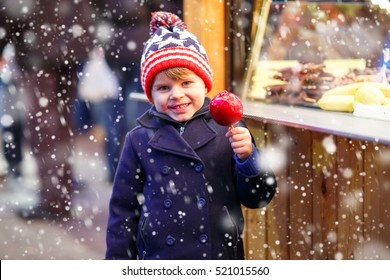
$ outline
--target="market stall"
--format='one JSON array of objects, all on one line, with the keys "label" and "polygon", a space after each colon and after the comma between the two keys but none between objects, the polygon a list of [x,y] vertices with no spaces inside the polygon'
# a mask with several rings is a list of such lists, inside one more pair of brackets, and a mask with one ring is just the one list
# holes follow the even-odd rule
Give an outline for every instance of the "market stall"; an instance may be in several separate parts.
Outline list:
[{"label": "market stall", "polygon": [[[357,3],[292,1],[288,2],[256,1],[259,5],[258,17],[254,19],[254,34],[242,94],[247,122],[259,145],[263,147],[277,174],[278,184],[278,194],[270,205],[261,211],[246,210],[247,228],[245,237],[248,259],[390,259],[390,169],[390,142],[388,93],[383,90],[384,98],[380,103],[363,103],[364,110],[354,115],[355,92],[341,95],[347,97],[335,98],[337,102],[323,109],[318,102],[330,90],[347,85],[361,83],[386,84],[388,74],[383,66],[386,62],[386,39],[389,28],[389,11],[367,2]],[[349,99],[348,110],[338,104]]]}]

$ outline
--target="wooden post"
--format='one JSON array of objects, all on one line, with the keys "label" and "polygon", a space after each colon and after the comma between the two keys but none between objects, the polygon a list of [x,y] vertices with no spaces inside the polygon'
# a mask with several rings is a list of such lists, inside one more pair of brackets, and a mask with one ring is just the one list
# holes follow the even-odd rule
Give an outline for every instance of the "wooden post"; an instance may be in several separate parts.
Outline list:
[{"label": "wooden post", "polygon": [[390,208],[389,204],[390,198],[390,173],[389,175],[390,162],[389,158],[390,152],[389,146],[379,144],[370,142],[366,142],[362,147],[364,154],[364,173],[361,175],[363,179],[363,184],[364,198],[363,203],[364,215],[362,218],[364,221],[364,240],[359,243],[361,250],[355,254],[357,259],[390,259],[389,249],[390,243],[390,231],[389,227],[390,221]]},{"label": "wooden post", "polygon": [[209,94],[210,98],[220,91],[226,88],[225,75],[226,68],[225,53],[225,42],[226,38],[225,29],[225,1],[215,0],[183,0],[184,17],[184,21],[187,25],[189,31],[195,34],[205,48],[214,74],[213,81],[213,88]]},{"label": "wooden post", "polygon": [[[336,148],[337,138],[332,136],[316,132],[312,132],[312,158],[311,167],[313,171],[312,183],[313,187],[313,223],[311,233],[313,237],[312,252],[314,259],[334,259],[337,252],[337,231],[336,227],[337,221],[337,214],[338,192],[339,188],[337,178],[333,175],[337,173],[337,157],[336,152],[339,152]],[[335,150],[330,149],[334,144]]]},{"label": "wooden post", "polygon": [[341,137],[338,137],[337,150],[337,163],[338,199],[338,205],[336,210],[338,216],[337,229],[337,243],[338,245],[336,259],[355,259],[357,255],[361,255],[362,249],[359,244],[364,238],[364,205],[365,201],[363,185],[364,163],[364,154],[361,148],[362,144],[360,141]]}]

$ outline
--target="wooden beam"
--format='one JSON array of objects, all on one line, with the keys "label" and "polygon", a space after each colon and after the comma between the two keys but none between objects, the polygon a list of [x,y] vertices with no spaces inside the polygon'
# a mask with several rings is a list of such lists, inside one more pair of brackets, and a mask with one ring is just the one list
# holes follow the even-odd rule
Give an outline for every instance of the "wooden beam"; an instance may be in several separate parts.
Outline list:
[{"label": "wooden beam", "polygon": [[188,30],[196,35],[206,50],[214,75],[213,80],[213,88],[209,94],[211,98],[217,93],[226,88],[225,75],[226,62],[225,59],[225,40],[226,36],[225,32],[225,1],[217,0],[183,0],[184,18],[184,22],[187,24]]}]

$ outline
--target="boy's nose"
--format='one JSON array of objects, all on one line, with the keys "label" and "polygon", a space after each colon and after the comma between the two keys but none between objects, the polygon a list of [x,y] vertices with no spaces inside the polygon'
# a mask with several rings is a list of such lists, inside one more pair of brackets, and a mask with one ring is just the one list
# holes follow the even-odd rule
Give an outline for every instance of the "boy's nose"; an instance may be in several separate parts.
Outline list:
[{"label": "boy's nose", "polygon": [[171,90],[170,99],[178,99],[184,96],[184,94],[182,90],[176,87],[173,87]]}]

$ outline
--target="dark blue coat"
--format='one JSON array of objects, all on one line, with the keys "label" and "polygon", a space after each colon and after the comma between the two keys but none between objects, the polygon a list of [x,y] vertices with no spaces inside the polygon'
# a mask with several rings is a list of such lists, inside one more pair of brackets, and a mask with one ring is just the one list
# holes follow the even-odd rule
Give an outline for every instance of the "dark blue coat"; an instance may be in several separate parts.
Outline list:
[{"label": "dark blue coat", "polygon": [[[208,108],[210,99],[206,98],[205,104],[192,119],[184,124],[178,123],[166,116],[158,113],[152,108],[139,119],[139,125],[127,134],[114,183],[110,206],[107,234],[107,244],[106,259],[244,259],[243,244],[241,238],[244,222],[240,204],[250,208],[264,207],[272,198],[275,192],[276,182],[272,172],[264,168],[255,176],[246,176],[245,162],[239,169],[228,139],[224,136],[228,128],[217,124],[210,116]],[[256,149],[251,158],[255,158],[259,155]],[[180,135],[180,127],[184,127],[184,133]]]}]

